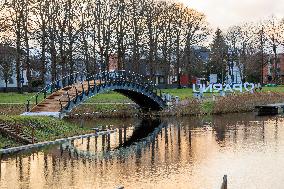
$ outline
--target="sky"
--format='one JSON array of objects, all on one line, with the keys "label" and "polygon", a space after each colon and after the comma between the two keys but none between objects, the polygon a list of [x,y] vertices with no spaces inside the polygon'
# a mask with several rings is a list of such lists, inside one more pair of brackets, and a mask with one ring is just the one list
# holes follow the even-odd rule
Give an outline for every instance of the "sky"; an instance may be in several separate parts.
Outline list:
[{"label": "sky", "polygon": [[263,19],[271,18],[273,14],[278,18],[284,18],[284,0],[179,0],[188,6],[202,12],[206,15],[211,27],[216,28],[218,27],[222,29],[226,29],[230,26],[239,24],[245,22],[257,22]]}]

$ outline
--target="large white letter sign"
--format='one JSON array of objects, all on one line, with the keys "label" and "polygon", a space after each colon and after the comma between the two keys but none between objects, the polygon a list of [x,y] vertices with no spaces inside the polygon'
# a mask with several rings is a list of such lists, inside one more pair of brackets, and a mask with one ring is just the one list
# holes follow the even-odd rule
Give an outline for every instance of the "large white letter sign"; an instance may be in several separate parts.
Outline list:
[{"label": "large white letter sign", "polygon": [[209,84],[206,89],[206,85],[203,85],[203,90],[204,94],[206,91],[207,93],[209,89],[209,92],[213,93],[212,92],[212,84]]},{"label": "large white letter sign", "polygon": [[250,91],[252,91],[255,87],[253,83],[249,83],[247,82],[243,84],[245,85],[244,86],[245,90]]},{"label": "large white letter sign", "polygon": [[232,92],[233,92],[232,88],[231,88],[230,84],[226,84],[225,88],[224,89],[225,92],[229,92],[227,91]]},{"label": "large white letter sign", "polygon": [[222,84],[214,84],[213,86],[214,92],[219,92],[223,90],[223,88]]},{"label": "large white letter sign", "polygon": [[234,90],[237,91],[242,92],[243,91],[242,84],[234,84],[233,87]]},{"label": "large white letter sign", "polygon": [[[258,84],[249,83],[247,82],[243,84],[224,84],[226,85],[218,84],[211,84],[207,86],[204,84],[193,84],[193,92],[195,93],[199,93],[208,92],[208,91],[212,93],[213,92],[218,92],[222,91],[227,92],[232,92],[236,91],[243,92],[243,87],[244,89],[244,91],[253,91],[257,85]],[[197,85],[198,87],[199,90],[197,90]]]},{"label": "large white letter sign", "polygon": [[[201,91],[197,91],[196,88],[196,84],[193,84],[193,92],[196,93],[200,92]],[[200,86],[202,85],[198,84],[199,88],[202,88]]]}]

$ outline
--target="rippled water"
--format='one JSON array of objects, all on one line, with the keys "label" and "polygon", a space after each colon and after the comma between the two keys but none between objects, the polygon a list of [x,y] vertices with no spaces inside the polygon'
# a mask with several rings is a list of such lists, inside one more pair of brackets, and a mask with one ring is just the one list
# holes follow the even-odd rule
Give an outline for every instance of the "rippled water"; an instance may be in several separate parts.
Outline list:
[{"label": "rippled water", "polygon": [[250,188],[265,189],[270,188],[279,189],[284,187],[284,117],[256,117],[252,114],[233,114],[222,116],[191,118],[173,118],[152,121],[131,119],[127,120],[110,120],[78,121],[78,124],[88,127],[117,128],[117,132],[108,136],[78,140],[58,146],[53,146],[36,151],[21,153],[9,156],[1,156],[1,162],[0,183],[2,188],[109,188],[113,189],[120,185],[126,188],[182,188],[203,189],[220,188],[224,174],[228,174],[228,188]]}]

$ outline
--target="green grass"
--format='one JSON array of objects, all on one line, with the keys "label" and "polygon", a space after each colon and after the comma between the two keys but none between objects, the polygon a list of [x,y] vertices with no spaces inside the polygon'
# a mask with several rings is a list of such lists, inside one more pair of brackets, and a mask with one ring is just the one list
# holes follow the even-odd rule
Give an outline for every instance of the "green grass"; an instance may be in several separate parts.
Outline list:
[{"label": "green grass", "polygon": [[[179,96],[181,100],[182,99],[189,98],[193,98],[193,90],[190,88],[183,88],[181,89],[163,89],[162,92],[171,94],[171,95],[175,96]],[[263,87],[262,92],[284,92],[284,85],[276,87]],[[212,93],[204,93],[204,96],[207,97],[212,96]],[[219,95],[217,92],[215,95]]]},{"label": "green grass", "polygon": [[178,96],[181,98],[179,99],[192,98],[193,96],[193,90],[190,88],[183,88],[181,89],[163,89],[162,92],[164,93],[168,93],[174,96]]},{"label": "green grass", "polygon": [[13,92],[8,92],[10,93],[0,93],[0,103],[23,103],[27,102],[27,98],[28,99],[35,95],[35,93],[25,93],[21,94]]},{"label": "green grass", "polygon": [[[88,103],[125,103],[132,102],[131,100],[124,96],[118,93],[114,92],[108,92],[103,94],[99,94],[91,98],[86,101]],[[28,99],[35,95],[37,93],[26,93],[22,94],[16,93],[0,93],[0,103],[26,103]],[[163,89],[162,92],[164,93],[168,93],[174,96],[179,96],[181,100],[182,99],[189,98],[193,98],[193,90],[190,88],[184,88],[180,89]],[[274,92],[284,92],[284,86],[279,86],[277,87],[263,87],[262,91],[265,92],[269,92],[267,91]],[[209,93],[205,93],[204,96],[210,96],[213,94]],[[39,101],[42,99],[43,95],[39,96]],[[32,102],[33,103],[35,102],[35,98]]]},{"label": "green grass", "polygon": [[[126,102],[131,102],[131,100],[124,96],[118,93],[114,92],[107,92],[109,93],[99,94],[91,98],[86,101],[88,103],[113,103],[117,102],[121,103]],[[35,95],[37,93],[25,93],[21,94],[13,92],[8,92],[10,93],[0,93],[0,103],[26,103],[28,99],[29,99]],[[38,99],[38,101],[41,101],[43,99],[43,95],[42,93]],[[36,102],[35,101],[35,98],[33,98],[32,103]]]},{"label": "green grass", "polygon": [[46,141],[61,138],[93,132],[90,128],[82,127],[79,126],[79,125],[68,122],[67,121],[49,117],[43,117],[21,116],[0,116],[0,122],[3,122],[21,127],[23,132],[26,134],[31,136],[34,128],[34,132],[35,136],[38,140],[39,141]]},{"label": "green grass", "polygon": [[265,92],[269,92],[267,91],[274,92],[284,92],[284,85],[280,85],[282,86],[274,87],[263,87],[262,91]]},{"label": "green grass", "polygon": [[118,93],[114,92],[107,92],[109,93],[99,94],[87,100],[86,103],[125,103],[132,102],[131,100],[124,96]]},{"label": "green grass", "polygon": [[5,148],[19,146],[20,144],[16,142],[12,139],[11,139],[8,137],[4,136],[0,134],[0,150],[1,148]]},{"label": "green grass", "polygon": [[205,101],[207,102],[203,102],[201,105],[202,112],[206,113],[207,114],[211,112],[212,112],[213,106],[214,105],[213,101]]}]

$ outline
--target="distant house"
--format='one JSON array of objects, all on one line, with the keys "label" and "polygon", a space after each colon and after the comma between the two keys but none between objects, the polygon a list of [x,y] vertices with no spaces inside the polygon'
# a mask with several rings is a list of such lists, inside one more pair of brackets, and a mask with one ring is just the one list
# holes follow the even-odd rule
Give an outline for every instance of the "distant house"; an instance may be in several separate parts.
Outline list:
[{"label": "distant house", "polygon": [[[269,83],[273,82],[273,78],[275,77],[275,64],[274,55],[270,54],[268,57],[268,63],[264,65],[262,73],[263,75],[263,83]],[[277,55],[277,72],[280,79],[280,83],[284,84],[284,53],[281,53]]]},{"label": "distant house", "polygon": [[[8,88],[16,88],[17,86],[17,81],[16,74],[14,71],[12,75],[9,79],[7,85]],[[27,74],[26,70],[22,70],[21,73],[21,77],[22,85],[24,85],[24,86],[28,85],[27,77],[26,72]],[[6,86],[5,80],[2,77],[0,80],[0,90],[3,90]]]},{"label": "distant house", "polygon": [[[0,44],[0,91],[6,90],[6,86],[10,92],[11,91],[16,90],[17,86],[16,62],[16,56],[17,56],[15,48],[7,45],[4,45]],[[29,82],[31,82],[34,80],[39,80],[39,73],[38,69],[39,65],[38,60],[36,57],[31,56],[30,59],[30,80],[32,81],[28,81],[27,74],[27,70],[26,66],[23,62],[21,56],[20,69],[20,85],[23,86],[28,86]],[[21,53],[24,54],[24,52]]]},{"label": "distant house", "polygon": [[107,71],[117,71],[118,69],[118,55],[116,54],[110,54],[109,57],[109,61],[108,68],[109,70]]},{"label": "distant house", "polygon": [[209,59],[210,50],[208,48],[199,46],[194,46],[192,49],[194,54],[196,58],[205,63],[208,63]]},{"label": "distant house", "polygon": [[[17,87],[16,68],[15,64],[16,56],[16,49],[10,46],[1,44],[0,47],[0,90],[2,90],[6,88],[15,88]],[[23,68],[21,68],[21,80],[23,85],[26,85],[27,83],[26,70]]]},{"label": "distant house", "polygon": [[[163,55],[161,51],[158,51],[155,58],[155,62],[150,65],[149,60],[148,62],[147,52],[143,52],[140,56],[138,61],[134,63],[131,56],[131,52],[125,54],[124,70],[129,71],[138,72],[146,78],[152,78],[153,82],[158,85],[162,86],[167,85],[177,85],[177,73],[180,74],[180,81],[182,86],[187,86],[196,78],[191,75],[187,74],[186,70],[183,66],[182,57],[180,60],[180,64],[179,73],[176,68],[175,62],[176,58],[172,53],[170,59],[171,63],[165,63],[163,60]],[[195,62],[191,66],[198,69],[202,65],[207,63],[209,59],[209,49],[199,46],[193,46],[192,49],[192,54],[191,58],[192,58],[191,62]],[[113,71],[118,70],[118,55],[114,53],[109,55],[108,71]],[[153,72],[151,77],[151,65],[153,68]]]},{"label": "distant house", "polygon": [[[181,68],[180,82],[181,86],[188,86],[189,84],[193,84],[201,82],[203,82],[206,80],[205,73],[206,64],[208,63],[209,59],[210,50],[208,48],[201,46],[192,46],[189,58],[190,58],[190,63],[185,62],[186,65],[185,66]],[[186,69],[187,66],[189,66],[190,73],[188,73],[188,71]],[[186,53],[185,56],[188,56]]]},{"label": "distant house", "polygon": [[227,67],[226,78],[226,83],[232,84],[233,83],[242,83],[243,73],[243,65],[241,63],[231,62],[230,62]]},{"label": "distant house", "polygon": [[[134,66],[131,62],[131,58],[127,53],[126,56],[126,62],[124,62],[124,70],[129,71],[135,71],[135,66],[137,66],[139,73],[147,78],[150,78],[150,67],[147,61],[147,57],[145,56],[141,56],[138,62]],[[165,84],[166,82],[165,71],[166,69],[164,64],[154,64],[155,68],[154,78],[154,82],[157,84]],[[110,54],[109,56],[108,71],[117,71],[118,69],[118,55],[116,54]]]}]

